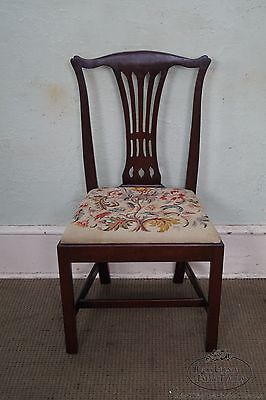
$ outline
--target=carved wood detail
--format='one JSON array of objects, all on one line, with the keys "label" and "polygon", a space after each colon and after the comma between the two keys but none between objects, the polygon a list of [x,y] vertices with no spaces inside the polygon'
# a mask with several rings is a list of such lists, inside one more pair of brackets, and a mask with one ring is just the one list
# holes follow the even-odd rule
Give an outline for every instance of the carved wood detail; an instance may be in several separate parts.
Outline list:
[{"label": "carved wood detail", "polygon": [[[121,97],[124,114],[126,133],[127,152],[126,163],[123,174],[123,184],[126,185],[130,184],[161,185],[161,176],[159,171],[156,153],[156,134],[159,106],[163,86],[167,73],[168,69],[151,73],[148,71],[134,72],[136,71],[119,71],[114,69],[115,76],[117,81]],[[158,82],[157,86],[155,85],[156,77]]]}]

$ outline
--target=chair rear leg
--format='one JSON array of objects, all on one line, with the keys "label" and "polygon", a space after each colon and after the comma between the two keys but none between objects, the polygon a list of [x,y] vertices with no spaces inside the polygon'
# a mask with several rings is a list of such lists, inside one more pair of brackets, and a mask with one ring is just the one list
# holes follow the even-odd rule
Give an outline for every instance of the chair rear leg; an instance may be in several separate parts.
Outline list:
[{"label": "chair rear leg", "polygon": [[218,255],[216,259],[210,262],[210,268],[209,285],[208,298],[207,321],[206,344],[205,348],[207,352],[214,351],[212,350],[217,349],[218,334],[219,316],[220,311],[221,291],[222,282],[223,260],[223,247],[222,252]]},{"label": "chair rear leg", "polygon": [[76,314],[74,300],[73,280],[71,263],[67,260],[65,258],[62,252],[58,251],[58,258],[59,270],[60,282],[61,296],[63,312],[64,328],[65,336],[66,352],[72,354],[77,353],[78,349],[77,333],[76,322]]},{"label": "chair rear leg", "polygon": [[183,283],[185,271],[185,262],[176,262],[175,270],[173,280],[174,283]]},{"label": "chair rear leg", "polygon": [[107,262],[103,262],[105,263],[98,263],[99,269],[99,275],[101,284],[107,284],[111,283],[110,273],[109,271],[109,267]]}]

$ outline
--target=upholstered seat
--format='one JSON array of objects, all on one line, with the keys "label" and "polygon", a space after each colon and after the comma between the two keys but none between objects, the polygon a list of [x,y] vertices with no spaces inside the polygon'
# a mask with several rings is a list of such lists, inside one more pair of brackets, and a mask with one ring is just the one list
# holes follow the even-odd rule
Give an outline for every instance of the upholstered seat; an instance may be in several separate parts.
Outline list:
[{"label": "upholstered seat", "polygon": [[204,211],[194,191],[176,188],[150,187],[145,187],[117,187],[99,188],[91,190],[79,206],[74,216],[73,222],[67,226],[61,241],[63,243],[171,243],[217,243],[221,240],[215,228]]}]

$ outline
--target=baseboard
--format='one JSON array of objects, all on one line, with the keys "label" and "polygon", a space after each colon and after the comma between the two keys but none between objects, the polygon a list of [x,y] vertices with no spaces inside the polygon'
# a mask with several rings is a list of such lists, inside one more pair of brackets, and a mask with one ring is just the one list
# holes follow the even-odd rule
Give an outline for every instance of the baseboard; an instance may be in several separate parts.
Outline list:
[{"label": "baseboard", "polygon": [[[60,226],[0,226],[0,252],[1,256],[0,271],[0,278],[58,278],[57,268],[56,245],[59,240],[64,228]],[[266,278],[266,254],[265,250],[266,246],[266,225],[248,225],[242,226],[231,225],[227,226],[218,226],[217,228],[225,244],[224,278]],[[110,266],[112,276],[115,278],[168,278],[172,276],[174,268],[174,263],[141,263],[131,264],[117,263]],[[91,266],[87,264],[74,264],[74,277],[84,277]],[[198,276],[203,278],[208,276],[208,267],[207,263],[192,263]]]}]

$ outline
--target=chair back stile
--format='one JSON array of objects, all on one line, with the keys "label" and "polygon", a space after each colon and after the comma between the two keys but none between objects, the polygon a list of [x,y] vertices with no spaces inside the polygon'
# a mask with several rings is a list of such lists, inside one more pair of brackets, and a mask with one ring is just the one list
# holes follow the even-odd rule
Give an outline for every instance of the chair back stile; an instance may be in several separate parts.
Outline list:
[{"label": "chair back stile", "polygon": [[186,188],[196,191],[198,170],[200,141],[201,102],[203,82],[207,70],[211,61],[206,55],[196,59],[191,59],[165,53],[149,51],[130,52],[118,53],[94,59],[86,59],[76,56],[71,59],[71,63],[75,71],[78,81],[80,97],[83,152],[84,167],[87,191],[98,187],[91,127],[88,92],[82,68],[91,69],[103,66],[110,67],[113,71],[117,82],[123,108],[126,137],[126,160],[122,178],[122,185],[153,186],[162,186],[157,157],[156,139],[158,116],[162,92],[169,68],[176,66],[198,69],[194,91],[191,129],[186,178]]}]

